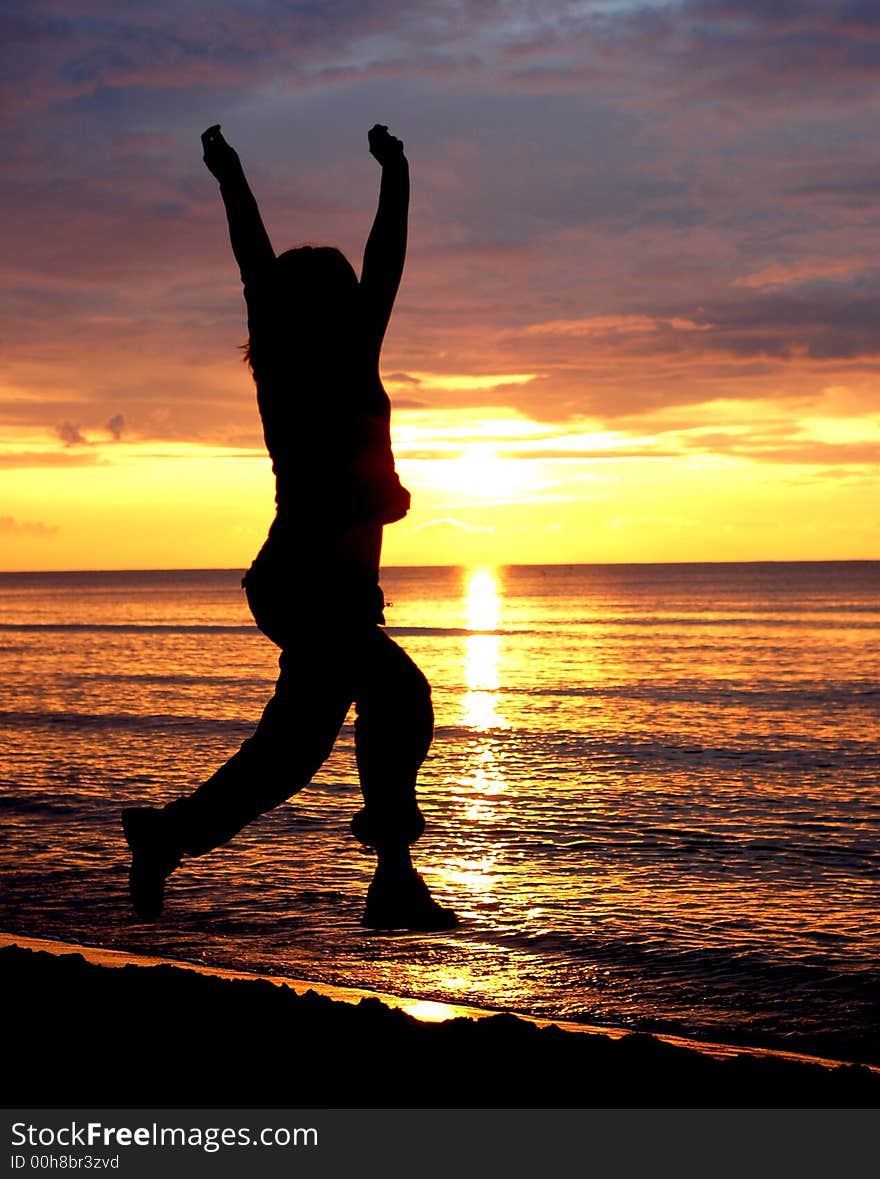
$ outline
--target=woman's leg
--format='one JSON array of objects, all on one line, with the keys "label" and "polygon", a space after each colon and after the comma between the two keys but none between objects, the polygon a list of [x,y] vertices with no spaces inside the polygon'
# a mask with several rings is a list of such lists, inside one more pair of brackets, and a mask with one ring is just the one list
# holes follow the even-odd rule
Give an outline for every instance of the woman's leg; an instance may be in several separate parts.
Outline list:
[{"label": "woman's leg", "polygon": [[302,790],[329,756],[352,701],[349,670],[341,665],[338,654],[326,645],[304,642],[281,652],[280,673],[273,696],[268,703],[254,733],[216,773],[188,797],[173,801],[163,809],[169,833],[183,854],[197,857],[227,842],[255,818],[272,809]]},{"label": "woman's leg", "polygon": [[432,742],[434,717],[429,683],[412,659],[380,628],[374,627],[367,632],[358,660],[355,687],[356,720],[355,725],[356,755],[364,806],[352,820],[352,832],[362,843],[376,847],[390,843],[408,846],[417,840],[424,830],[424,820],[416,802],[416,778]]},{"label": "woman's leg", "polygon": [[330,754],[353,697],[352,674],[345,649],[336,643],[307,638],[281,652],[279,679],[255,732],[215,774],[189,796],[171,802],[162,809],[133,808],[123,812],[123,828],[132,853],[130,888],[134,910],[144,920],[155,920],[162,912],[165,880],[179,864],[183,855],[198,856],[227,842],[252,820],[303,789]]},{"label": "woman's leg", "polygon": [[436,904],[411,862],[410,847],[422,834],[425,824],[416,800],[416,778],[433,738],[433,712],[430,687],[413,660],[377,626],[367,633],[358,659],[355,700],[357,713],[355,728],[356,753],[364,806],[352,820],[351,831],[360,841],[375,848],[378,860],[376,873],[369,889],[363,924],[381,928],[446,929],[458,924],[453,912]]}]

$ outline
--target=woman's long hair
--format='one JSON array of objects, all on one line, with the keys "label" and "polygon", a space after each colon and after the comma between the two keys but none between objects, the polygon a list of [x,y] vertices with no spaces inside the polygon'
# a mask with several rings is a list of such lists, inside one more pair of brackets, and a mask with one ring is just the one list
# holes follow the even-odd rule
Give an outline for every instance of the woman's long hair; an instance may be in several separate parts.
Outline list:
[{"label": "woman's long hair", "polygon": [[245,360],[256,378],[264,366],[288,361],[304,372],[329,366],[333,368],[343,354],[351,354],[360,330],[360,291],[357,277],[350,263],[336,247],[301,246],[284,252],[276,258],[266,306],[266,323],[260,327],[251,322],[251,336],[243,347]]}]

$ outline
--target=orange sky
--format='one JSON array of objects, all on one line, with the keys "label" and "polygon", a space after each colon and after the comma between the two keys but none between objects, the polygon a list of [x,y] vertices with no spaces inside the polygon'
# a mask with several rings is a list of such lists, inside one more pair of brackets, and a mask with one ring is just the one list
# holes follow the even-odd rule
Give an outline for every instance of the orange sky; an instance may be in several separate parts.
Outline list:
[{"label": "orange sky", "polygon": [[880,64],[880,15],[803,3],[775,11],[731,2],[553,4],[527,8],[383,4],[281,13],[264,3],[164,4],[124,15],[104,0],[76,5],[37,1],[14,23],[2,127],[7,178],[0,200],[5,227],[0,419],[0,569],[246,566],[271,519],[273,489],[249,377],[235,351],[245,335],[242,300],[215,183],[200,162],[199,131],[218,120],[239,150],[278,250],[301,241],[333,241],[358,263],[374,209],[379,175],[366,150],[366,128],[383,121],[405,140],[414,180],[408,265],[383,355],[399,471],[414,497],[411,516],[386,531],[385,561],[390,564],[878,558],[879,365],[876,64]]}]

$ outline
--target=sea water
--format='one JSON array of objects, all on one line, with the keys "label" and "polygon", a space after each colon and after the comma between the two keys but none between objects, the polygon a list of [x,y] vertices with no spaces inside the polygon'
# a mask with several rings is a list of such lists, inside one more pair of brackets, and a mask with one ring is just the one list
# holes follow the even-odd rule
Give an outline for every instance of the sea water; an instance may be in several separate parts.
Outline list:
[{"label": "sea water", "polygon": [[590,1023],[808,1051],[844,1059],[880,1062],[880,690],[880,562],[386,569],[387,628],[432,682],[437,735],[418,788],[428,828],[414,851],[437,900],[456,908],[462,926],[449,934],[380,934],[358,924],[374,861],[347,833],[359,800],[350,716],[331,757],[310,786],[214,853],[186,863],[170,881],[165,916],[154,926],[133,921],[127,899],[127,857],[118,819],[124,805],[163,803],[199,785],[250,734],[273,687],[278,651],[253,627],[240,586],[240,571],[0,574],[0,774],[4,817],[2,929],[180,959]]}]

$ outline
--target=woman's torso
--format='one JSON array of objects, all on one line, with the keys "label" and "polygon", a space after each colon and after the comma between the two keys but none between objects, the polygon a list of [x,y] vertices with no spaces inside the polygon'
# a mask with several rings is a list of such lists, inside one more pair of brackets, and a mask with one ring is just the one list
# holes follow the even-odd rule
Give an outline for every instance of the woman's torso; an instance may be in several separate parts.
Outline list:
[{"label": "woman's torso", "polygon": [[264,435],[276,480],[276,514],[267,539],[247,576],[248,587],[274,583],[282,595],[266,595],[296,611],[308,608],[310,616],[326,612],[382,620],[382,601],[378,583],[383,524],[402,518],[409,506],[409,495],[395,472],[390,433],[390,403],[379,376],[378,361],[356,329],[301,341],[262,299],[249,299],[250,355]]}]

